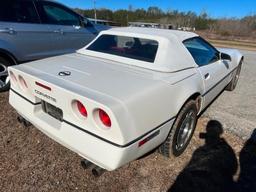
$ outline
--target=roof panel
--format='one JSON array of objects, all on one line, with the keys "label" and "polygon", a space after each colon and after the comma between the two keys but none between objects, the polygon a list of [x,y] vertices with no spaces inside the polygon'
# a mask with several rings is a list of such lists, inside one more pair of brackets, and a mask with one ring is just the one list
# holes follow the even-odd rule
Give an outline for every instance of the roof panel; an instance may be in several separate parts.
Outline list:
[{"label": "roof panel", "polygon": [[[131,27],[124,27],[120,28],[114,28],[104,31],[102,31],[96,39],[84,48],[77,52],[86,55],[114,61],[116,62],[125,64],[163,72],[173,72],[182,70],[188,68],[195,67],[196,65],[192,57],[188,51],[185,47],[182,42],[183,40],[197,36],[199,36],[194,33],[174,30],[156,29],[151,28]],[[129,58],[93,51],[87,50],[86,47],[93,43],[97,38],[103,34],[118,35],[135,37],[142,38],[150,39],[158,41],[159,45],[158,49],[154,63],[151,63]]]}]

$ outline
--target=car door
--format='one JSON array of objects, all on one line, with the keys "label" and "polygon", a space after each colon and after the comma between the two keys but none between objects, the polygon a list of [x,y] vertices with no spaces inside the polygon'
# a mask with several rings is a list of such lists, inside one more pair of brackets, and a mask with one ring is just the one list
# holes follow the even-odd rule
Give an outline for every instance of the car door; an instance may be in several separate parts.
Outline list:
[{"label": "car door", "polygon": [[230,67],[230,62],[226,60],[221,60],[219,51],[203,39],[200,37],[196,37],[187,40],[183,42],[184,44],[191,54],[195,61],[198,66],[197,70],[198,70],[201,75],[202,79],[204,83],[204,95],[203,93],[204,101],[204,106],[206,106],[224,89],[227,84],[229,79],[227,76],[231,70]]},{"label": "car door", "polygon": [[47,1],[39,1],[36,3],[39,11],[40,17],[43,23],[49,24],[54,36],[54,48],[56,52],[63,53],[67,53],[72,52],[83,47],[91,41],[96,36],[96,32],[92,25],[90,26],[86,26],[82,19],[83,18],[68,8],[58,3]]},{"label": "car door", "polygon": [[40,20],[35,7],[33,1],[28,1],[13,0],[9,1],[0,1],[0,40],[1,44],[5,46],[19,61],[25,61],[37,59],[52,55],[51,54],[51,44],[52,46],[51,35],[52,35],[49,31],[49,27],[40,23]]}]

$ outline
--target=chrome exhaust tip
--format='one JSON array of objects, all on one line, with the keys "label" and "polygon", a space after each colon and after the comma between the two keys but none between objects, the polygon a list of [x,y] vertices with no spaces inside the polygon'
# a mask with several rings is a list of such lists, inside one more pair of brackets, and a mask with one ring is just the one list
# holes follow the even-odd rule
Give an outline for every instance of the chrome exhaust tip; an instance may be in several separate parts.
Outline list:
[{"label": "chrome exhaust tip", "polygon": [[92,169],[92,174],[96,177],[100,177],[106,170],[100,167],[96,166]]},{"label": "chrome exhaust tip", "polygon": [[21,116],[19,116],[18,115],[17,120],[21,125],[22,123],[24,127],[30,127],[32,124]]},{"label": "chrome exhaust tip", "polygon": [[93,165],[93,163],[85,159],[84,159],[82,160],[81,161],[81,165],[84,169],[88,169],[89,168]]}]

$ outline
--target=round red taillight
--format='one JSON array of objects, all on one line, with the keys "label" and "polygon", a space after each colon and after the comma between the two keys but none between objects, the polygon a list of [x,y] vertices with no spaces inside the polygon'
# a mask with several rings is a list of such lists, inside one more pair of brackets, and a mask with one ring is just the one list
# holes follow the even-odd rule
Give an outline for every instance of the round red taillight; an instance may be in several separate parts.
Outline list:
[{"label": "round red taillight", "polygon": [[103,124],[107,127],[111,127],[111,120],[109,116],[106,112],[101,109],[98,110],[99,114],[99,118]]},{"label": "round red taillight", "polygon": [[22,89],[26,90],[28,87],[26,82],[22,76],[19,76],[19,81],[22,88]]},{"label": "round red taillight", "polygon": [[83,117],[87,117],[88,113],[87,115],[87,111],[85,107],[81,102],[77,101],[76,102],[77,108],[80,113]]}]

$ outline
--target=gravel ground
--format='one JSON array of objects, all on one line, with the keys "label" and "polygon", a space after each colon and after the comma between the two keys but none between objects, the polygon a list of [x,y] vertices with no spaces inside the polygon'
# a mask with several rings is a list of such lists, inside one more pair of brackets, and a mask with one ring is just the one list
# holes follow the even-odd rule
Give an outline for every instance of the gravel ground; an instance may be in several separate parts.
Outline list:
[{"label": "gravel ground", "polygon": [[246,51],[241,51],[244,55],[245,59],[241,73],[240,79],[236,88],[234,92],[229,92],[225,91],[207,110],[204,116],[218,120],[223,124],[224,129],[230,130],[236,134],[244,139],[244,140],[249,138],[253,130],[256,129],[256,109],[255,111],[256,100],[256,52]]},{"label": "gravel ground", "polygon": [[[251,185],[255,182],[249,178],[255,178],[256,169],[248,168],[253,171],[254,176],[241,180],[238,162],[240,151],[249,151],[245,154],[252,154],[251,149],[244,147],[244,141],[232,133],[225,131],[220,139],[222,128],[220,122],[209,121],[207,118],[200,118],[195,134],[187,151],[179,159],[168,159],[155,152],[141,159],[134,161],[123,167],[113,172],[105,172],[101,177],[96,178],[91,174],[90,170],[84,170],[80,165],[81,157],[48,138],[34,127],[25,128],[16,122],[17,114],[8,104],[8,93],[0,94],[0,103],[1,107],[0,122],[0,189],[5,192],[22,191],[26,192],[31,191],[120,191],[146,191],[144,192],[165,191],[171,188],[171,191],[221,191],[229,191],[236,186],[240,186],[242,192],[243,186],[248,186],[252,189]],[[199,137],[200,133],[207,133],[205,138]],[[243,164],[252,165],[245,160]],[[248,176],[246,169],[242,173]],[[244,184],[238,184],[245,180]],[[201,190],[197,187],[201,185]],[[256,148],[254,144],[253,150]]]}]

